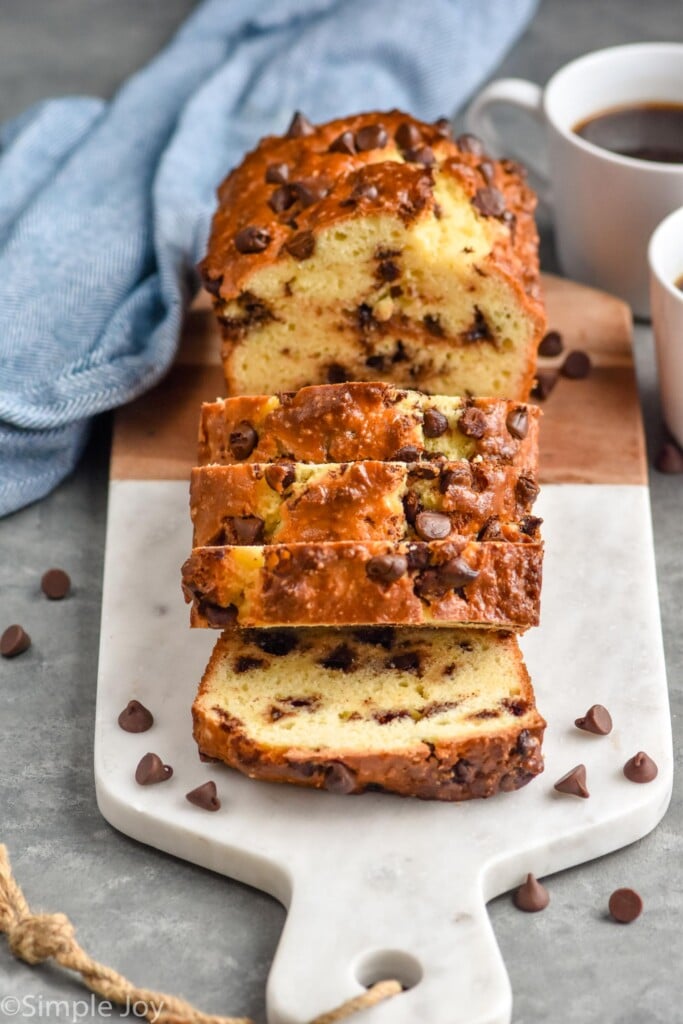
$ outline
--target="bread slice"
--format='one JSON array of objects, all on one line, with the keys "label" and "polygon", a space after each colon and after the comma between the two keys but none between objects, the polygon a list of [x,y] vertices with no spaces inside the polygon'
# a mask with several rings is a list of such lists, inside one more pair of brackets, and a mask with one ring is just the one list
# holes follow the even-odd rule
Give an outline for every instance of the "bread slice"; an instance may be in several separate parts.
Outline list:
[{"label": "bread slice", "polygon": [[274,380],[285,390],[328,381],[377,379],[449,394],[473,394],[527,398],[534,374],[536,351],[545,323],[538,278],[538,240],[533,218],[535,199],[518,164],[487,158],[479,141],[468,135],[454,142],[443,123],[426,124],[398,111],[361,114],[315,127],[298,118],[284,137],[266,137],[222,183],[207,253],[201,269],[223,332],[223,361],[229,394],[254,394],[265,380]]},{"label": "bread slice", "polygon": [[545,722],[536,709],[532,687],[514,635],[492,631],[374,628],[366,629],[227,630],[216,645],[193,706],[194,736],[203,756],[217,758],[253,778],[326,789],[339,793],[385,791],[422,798],[456,801],[518,789],[543,770],[541,746]]},{"label": "bread slice", "polygon": [[493,461],[446,461],[395,463],[371,461],[340,464],[247,464],[198,467],[192,471],[190,497],[195,547],[231,544],[314,543],[330,541],[415,540],[446,539],[451,533],[483,539],[503,538],[508,520],[514,522],[529,514],[539,489],[534,479],[519,474],[515,467]]},{"label": "bread slice", "polygon": [[235,623],[241,626],[414,624],[463,624],[499,627],[521,631],[538,623],[542,572],[543,543],[517,529],[516,542],[494,541],[476,542],[463,537],[445,541],[394,544],[383,541],[195,548],[182,569],[184,596],[192,605],[191,621],[194,626],[222,628]]},{"label": "bread slice", "polygon": [[538,431],[541,412],[537,407],[505,400],[428,396],[419,392],[400,389],[388,383],[354,383],[306,387],[293,394],[240,396],[203,404],[200,415],[198,464],[284,461],[322,463],[341,463],[358,460],[409,461],[442,457],[453,460],[495,459],[517,467],[520,472],[534,477],[538,461]]}]

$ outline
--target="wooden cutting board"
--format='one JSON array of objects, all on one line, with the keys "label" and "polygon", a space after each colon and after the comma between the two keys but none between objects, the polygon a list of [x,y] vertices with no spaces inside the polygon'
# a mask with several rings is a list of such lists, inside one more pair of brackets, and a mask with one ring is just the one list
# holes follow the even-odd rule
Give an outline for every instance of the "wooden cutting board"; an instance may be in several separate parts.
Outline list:
[{"label": "wooden cutting board", "polygon": [[[545,413],[541,433],[541,479],[543,483],[562,482],[645,484],[647,477],[643,432],[631,349],[631,320],[629,308],[617,298],[548,274],[543,279],[550,327],[561,327],[566,351],[577,348],[589,352],[594,370],[585,381],[572,381],[561,378],[543,408]],[[219,360],[220,338],[208,295],[204,292],[188,314],[178,358],[170,372],[157,388],[121,410],[116,417],[111,467],[111,479],[189,479],[190,468],[195,464],[199,404],[224,394],[224,382]],[[541,361],[542,366],[551,368],[562,363],[564,356]]]},{"label": "wooden cutting board", "polygon": [[[289,908],[287,920],[267,985],[268,1024],[303,1024],[362,991],[362,986],[384,977],[398,978],[408,991],[362,1015],[363,1024],[510,1024],[515,978],[511,986],[486,911],[486,900],[519,884],[530,870],[539,878],[618,848],[645,835],[663,816],[671,794],[673,755],[654,561],[643,437],[631,353],[629,312],[619,300],[555,278],[545,278],[551,325],[561,331],[567,347],[589,351],[595,370],[583,382],[561,379],[547,401],[542,432],[542,491],[535,509],[543,518],[546,549],[541,625],[522,638],[540,709],[547,720],[544,774],[520,792],[457,805],[368,794],[356,798],[254,782],[219,764],[200,764],[191,734],[189,708],[214,640],[212,630],[190,630],[179,584],[179,567],[189,551],[188,476],[194,460],[199,402],[223,393],[216,332],[205,302],[190,312],[178,362],[159,387],[117,415],[111,472],[95,738],[95,775],[99,808],[111,824],[140,841],[270,892]],[[174,777],[162,786],[138,787],[132,777],[137,761],[151,749],[174,767]],[[139,736],[122,733],[115,720],[129,699],[140,699],[156,715],[153,729]],[[615,730],[605,738],[576,730],[572,722],[596,701],[611,710]],[[581,800],[556,793],[552,783],[580,761],[586,765],[591,799]],[[643,748],[660,766],[656,780],[636,786],[623,778],[623,762]],[[208,779],[215,780],[223,806],[211,815],[186,802],[183,794]],[[575,972],[577,989],[586,987],[580,955],[566,969]]]}]

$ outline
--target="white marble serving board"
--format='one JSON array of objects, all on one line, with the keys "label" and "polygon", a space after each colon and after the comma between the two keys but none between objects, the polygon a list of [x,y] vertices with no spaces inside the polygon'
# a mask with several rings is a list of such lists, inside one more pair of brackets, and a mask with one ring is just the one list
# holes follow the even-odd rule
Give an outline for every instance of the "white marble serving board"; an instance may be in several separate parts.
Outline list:
[{"label": "white marble serving board", "polygon": [[[290,909],[268,982],[268,1024],[303,1024],[383,977],[396,977],[411,989],[362,1015],[371,1024],[510,1024],[512,989],[486,913],[486,900],[519,884],[529,870],[541,877],[624,846],[652,830],[667,809],[672,785],[672,743],[647,488],[633,485],[546,484],[538,503],[546,542],[541,626],[522,639],[540,710],[547,719],[544,774],[520,792],[462,804],[429,803],[377,794],[350,797],[251,781],[221,765],[200,763],[191,734],[190,704],[217,634],[188,628],[188,612],[180,593],[179,568],[190,549],[187,485],[181,482],[116,480],[111,482],[97,703],[95,769],[99,807],[108,822],[134,838],[272,893]],[[147,789],[137,786],[132,775],[139,758],[150,749],[174,766],[173,780]],[[153,730],[137,736],[121,732],[116,717],[131,697],[141,700],[156,715]],[[615,730],[606,738],[579,732],[572,721],[597,701],[611,710]],[[660,766],[657,779],[646,786],[629,783],[622,774],[623,762],[641,748]],[[580,761],[586,764],[591,798],[584,800],[555,793],[552,783]],[[188,804],[183,794],[209,778],[216,780],[223,808],[210,814]]]}]

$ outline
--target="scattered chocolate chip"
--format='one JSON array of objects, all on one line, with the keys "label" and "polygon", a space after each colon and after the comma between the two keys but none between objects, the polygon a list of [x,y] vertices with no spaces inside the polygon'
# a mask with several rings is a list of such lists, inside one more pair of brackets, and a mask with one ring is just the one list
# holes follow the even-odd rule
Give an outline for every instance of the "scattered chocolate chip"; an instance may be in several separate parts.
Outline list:
[{"label": "scattered chocolate chip", "polygon": [[273,163],[268,165],[265,174],[265,179],[266,183],[283,185],[287,183],[289,179],[289,166],[285,163]]},{"label": "scattered chocolate chip", "polygon": [[296,478],[296,472],[294,464],[278,463],[267,465],[264,474],[267,484],[280,495],[293,484]]},{"label": "scattered chocolate chip", "polygon": [[344,643],[337,646],[328,653],[320,662],[322,666],[328,669],[348,673],[356,666],[356,655],[353,648]]},{"label": "scattered chocolate chip", "polygon": [[207,781],[186,794],[186,799],[195,806],[208,811],[216,811],[220,808],[221,804],[217,794],[216,784],[212,781]]},{"label": "scattered chocolate chip", "polygon": [[481,439],[486,431],[487,421],[485,413],[480,409],[470,406],[465,409],[458,420],[458,429],[466,436],[475,439]]},{"label": "scattered chocolate chip", "polygon": [[411,149],[405,151],[404,156],[407,162],[420,164],[426,167],[430,167],[434,165],[436,159],[433,151],[431,147],[427,145],[422,145],[418,147]]},{"label": "scattered chocolate chip", "polygon": [[494,336],[488,322],[479,307],[475,306],[475,316],[472,325],[461,336],[464,342],[471,343],[482,341],[493,341]]},{"label": "scattered chocolate chip", "polygon": [[223,629],[236,622],[238,615],[238,608],[233,604],[224,607],[204,599],[199,604],[199,611],[200,615],[204,616],[211,627]]},{"label": "scattered chocolate chip", "polygon": [[238,232],[235,237],[234,243],[237,251],[243,254],[251,254],[263,252],[268,246],[271,240],[270,234],[267,230],[254,225],[249,225]]},{"label": "scattered chocolate chip", "polygon": [[256,516],[246,516],[242,517],[232,517],[231,522],[232,530],[234,534],[236,543],[240,545],[254,545],[262,543],[265,523],[264,520]]},{"label": "scattered chocolate chip", "polygon": [[317,178],[310,178],[297,181],[289,186],[295,196],[299,201],[302,207],[306,208],[327,195],[328,189],[324,182]]},{"label": "scattered chocolate chip", "polygon": [[422,665],[419,651],[405,651],[391,656],[386,662],[386,667],[397,670],[413,672],[420,675]]},{"label": "scattered chocolate chip", "polygon": [[557,371],[537,371],[536,378],[532,390],[532,396],[541,401],[545,401],[547,399],[557,383],[558,375]]},{"label": "scattered chocolate chip", "polygon": [[469,133],[463,133],[456,138],[456,143],[461,152],[470,153],[479,156],[485,155],[484,144],[476,135]]},{"label": "scattered chocolate chip", "polygon": [[71,587],[71,581],[69,575],[63,570],[58,568],[54,568],[47,571],[43,576],[41,580],[41,588],[46,597],[51,600],[60,600],[68,595]]},{"label": "scattered chocolate chip", "polygon": [[407,572],[408,566],[405,556],[398,554],[386,554],[375,556],[368,560],[365,567],[367,577],[374,582],[384,584],[390,584],[401,578]]},{"label": "scattered chocolate chip", "polygon": [[641,913],[643,909],[643,901],[639,894],[634,890],[627,888],[622,888],[614,891],[609,898],[609,912],[613,919],[619,923],[628,924],[635,920]]},{"label": "scattered chocolate chip", "polygon": [[346,130],[339,135],[330,145],[328,151],[341,153],[353,156],[356,152],[356,146],[353,132]]},{"label": "scattered chocolate chip", "polygon": [[296,111],[288,128],[286,135],[287,138],[297,138],[313,134],[315,130],[313,125],[300,111]]},{"label": "scattered chocolate chip", "polygon": [[613,725],[611,716],[606,708],[598,703],[589,708],[585,715],[576,719],[575,726],[584,731],[599,735],[607,735],[612,731]]},{"label": "scattered chocolate chip", "polygon": [[295,649],[298,643],[295,631],[264,629],[262,630],[255,630],[247,634],[249,639],[262,651],[273,656],[285,656]]},{"label": "scattered chocolate chip", "polygon": [[28,649],[31,643],[30,635],[18,624],[14,624],[7,627],[0,638],[0,654],[6,658],[11,658],[21,654]]},{"label": "scattered chocolate chip", "polygon": [[490,186],[478,188],[472,200],[472,204],[483,216],[492,217],[502,217],[506,211],[505,197],[501,191],[494,187]]},{"label": "scattered chocolate chip", "polygon": [[659,472],[670,474],[678,474],[683,473],[683,453],[674,442],[665,442],[657,456],[655,462],[655,466]]},{"label": "scattered chocolate chip", "polygon": [[152,785],[166,781],[172,777],[173,773],[173,768],[169,765],[164,764],[159,756],[155,753],[149,752],[142,757],[137,766],[135,773],[135,781],[142,786]]},{"label": "scattered chocolate chip", "polygon": [[423,318],[423,322],[427,330],[432,336],[439,337],[444,337],[444,330],[438,315],[427,314]]},{"label": "scattered chocolate chip", "polygon": [[516,907],[522,911],[532,913],[542,911],[548,906],[550,899],[547,889],[537,880],[533,874],[529,873],[525,881],[516,892],[514,896],[514,902]]},{"label": "scattered chocolate chip", "polygon": [[328,366],[326,375],[328,383],[335,384],[343,383],[349,380],[349,372],[345,367],[338,363],[333,363]]},{"label": "scattered chocolate chip", "polygon": [[246,655],[241,655],[236,660],[234,667],[236,673],[241,674],[262,667],[265,663],[264,659]]},{"label": "scattered chocolate chip", "polygon": [[382,281],[387,282],[395,281],[400,275],[400,267],[392,260],[383,260],[378,266],[376,272],[377,277]]},{"label": "scattered chocolate chip", "polygon": [[555,330],[551,330],[544,336],[539,345],[538,350],[539,355],[545,357],[553,357],[562,353],[564,346],[561,334]]},{"label": "scattered chocolate chip", "polygon": [[149,730],[152,726],[154,721],[152,713],[143,705],[134,699],[129,701],[127,705],[118,716],[118,723],[121,729],[130,733],[141,733]]},{"label": "scattered chocolate chip", "polygon": [[539,485],[531,478],[523,475],[518,478],[515,487],[515,494],[518,502],[524,508],[528,508],[532,506],[540,492]]},{"label": "scattered chocolate chip", "polygon": [[414,445],[405,445],[397,450],[392,457],[391,461],[402,462],[412,462],[420,460],[423,451]]},{"label": "scattered chocolate chip", "polygon": [[356,775],[346,766],[340,762],[331,762],[325,771],[324,788],[331,793],[342,794],[346,795],[352,793],[356,787]]},{"label": "scattered chocolate chip", "polygon": [[586,786],[586,769],[583,764],[579,764],[556,782],[553,788],[558,792],[584,798],[589,798],[589,793]]},{"label": "scattered chocolate chip", "polygon": [[648,783],[654,780],[659,772],[656,763],[645,752],[641,751],[637,753],[625,763],[623,770],[625,777],[632,782],[642,784]]},{"label": "scattered chocolate chip", "polygon": [[422,540],[427,541],[442,540],[449,536],[451,532],[451,521],[448,515],[442,513],[423,511],[417,514],[415,520],[415,530]]},{"label": "scattered chocolate chip", "polygon": [[448,420],[446,416],[438,410],[434,408],[428,408],[424,411],[423,422],[423,428],[425,437],[434,438],[441,436],[448,430]]},{"label": "scattered chocolate chip", "polygon": [[506,421],[506,426],[509,433],[516,439],[522,440],[527,436],[529,423],[527,410],[523,407],[516,407],[507,414]]},{"label": "scattered chocolate chip", "polygon": [[417,148],[423,141],[421,132],[416,125],[408,121],[404,121],[398,127],[395,133],[395,140],[398,147],[402,150],[408,150]]},{"label": "scattered chocolate chip", "polygon": [[315,237],[312,231],[308,230],[304,230],[297,233],[290,238],[284,245],[285,250],[294,258],[298,260],[304,260],[310,258],[315,250]]},{"label": "scattered chocolate chip", "polygon": [[242,420],[237,425],[234,430],[230,432],[228,442],[230,450],[234,458],[241,461],[249,457],[258,444],[258,435],[252,424],[246,420]]},{"label": "scattered chocolate chip", "polygon": [[560,369],[560,373],[566,378],[574,380],[584,379],[589,375],[592,365],[591,360],[588,354],[581,350],[574,350],[567,355]]},{"label": "scattered chocolate chip", "polygon": [[277,215],[287,210],[292,206],[296,199],[296,195],[290,186],[286,184],[275,189],[268,200],[269,206]]},{"label": "scattered chocolate chip", "polygon": [[368,125],[360,129],[356,133],[355,139],[357,150],[360,152],[383,148],[387,145],[388,137],[386,130],[382,124]]}]

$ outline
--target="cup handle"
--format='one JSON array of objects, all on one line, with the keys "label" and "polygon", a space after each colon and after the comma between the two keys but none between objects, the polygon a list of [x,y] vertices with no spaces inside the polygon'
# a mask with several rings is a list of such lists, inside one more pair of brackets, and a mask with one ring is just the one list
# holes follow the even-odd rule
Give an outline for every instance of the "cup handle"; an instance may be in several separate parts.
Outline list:
[{"label": "cup handle", "polygon": [[[478,94],[467,109],[465,118],[468,131],[478,135],[500,153],[508,147],[499,130],[495,125],[491,116],[491,107],[497,104],[510,104],[530,114],[542,128],[544,121],[542,106],[543,90],[536,84],[523,79],[507,78],[493,81]],[[535,189],[542,201],[551,205],[551,192],[547,172],[531,162],[526,155],[522,159],[530,171]]]}]

